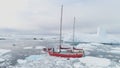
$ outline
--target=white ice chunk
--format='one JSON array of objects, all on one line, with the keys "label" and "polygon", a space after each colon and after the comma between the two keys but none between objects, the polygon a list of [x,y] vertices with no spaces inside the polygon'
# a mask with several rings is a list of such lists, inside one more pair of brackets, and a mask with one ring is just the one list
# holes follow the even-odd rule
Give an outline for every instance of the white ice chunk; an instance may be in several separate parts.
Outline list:
[{"label": "white ice chunk", "polygon": [[22,64],[26,63],[26,60],[19,59],[16,61],[20,64]]},{"label": "white ice chunk", "polygon": [[106,67],[110,65],[111,63],[111,61],[110,60],[105,58],[101,58],[88,56],[86,57],[78,59],[80,60],[80,62],[84,64],[90,68],[94,68],[97,67],[95,68],[102,67],[100,68],[105,67]]},{"label": "white ice chunk", "polygon": [[33,47],[25,47],[22,49],[33,49]]},{"label": "white ice chunk", "polygon": [[35,49],[42,49],[47,47],[41,46],[36,46]]},{"label": "white ice chunk", "polygon": [[4,49],[0,49],[0,56],[11,51],[11,50]]}]

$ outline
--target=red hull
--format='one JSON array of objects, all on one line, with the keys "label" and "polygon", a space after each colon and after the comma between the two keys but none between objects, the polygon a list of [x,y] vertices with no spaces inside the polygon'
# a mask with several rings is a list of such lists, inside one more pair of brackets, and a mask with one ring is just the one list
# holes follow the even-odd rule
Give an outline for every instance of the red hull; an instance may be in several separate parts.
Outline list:
[{"label": "red hull", "polygon": [[50,51],[48,52],[50,56],[53,56],[66,58],[78,58],[83,57],[83,53],[71,53],[65,54],[56,52],[52,52]]}]

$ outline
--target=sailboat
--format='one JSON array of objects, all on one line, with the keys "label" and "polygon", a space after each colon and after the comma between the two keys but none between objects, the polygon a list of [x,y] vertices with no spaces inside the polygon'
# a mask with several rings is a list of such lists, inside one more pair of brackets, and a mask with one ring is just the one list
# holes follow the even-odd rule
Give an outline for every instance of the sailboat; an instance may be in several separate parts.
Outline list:
[{"label": "sailboat", "polygon": [[[84,50],[83,49],[79,49],[74,47],[70,48],[72,47],[62,47],[62,23],[63,9],[63,4],[61,7],[61,12],[60,25],[60,36],[59,45],[60,43],[58,50],[60,51],[55,51],[55,48],[44,48],[44,51],[49,52],[47,53],[51,56],[59,57],[66,58],[70,59],[68,58],[80,58],[84,56]],[[74,41],[74,40],[73,39],[73,41]]]}]

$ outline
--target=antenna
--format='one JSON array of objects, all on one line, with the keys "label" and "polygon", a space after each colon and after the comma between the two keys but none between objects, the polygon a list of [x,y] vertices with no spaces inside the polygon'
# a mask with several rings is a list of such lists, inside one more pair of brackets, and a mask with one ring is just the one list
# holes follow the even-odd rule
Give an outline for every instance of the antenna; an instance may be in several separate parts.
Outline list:
[{"label": "antenna", "polygon": [[62,23],[63,11],[63,4],[61,7],[61,13],[60,24],[60,47],[62,44]]}]

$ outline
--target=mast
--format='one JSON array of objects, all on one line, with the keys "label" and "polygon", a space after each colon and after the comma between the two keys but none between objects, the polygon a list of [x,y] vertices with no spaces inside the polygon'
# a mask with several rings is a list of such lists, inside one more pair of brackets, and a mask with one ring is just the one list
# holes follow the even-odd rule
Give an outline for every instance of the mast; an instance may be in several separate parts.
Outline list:
[{"label": "mast", "polygon": [[63,11],[63,4],[61,7],[61,13],[60,24],[60,47],[62,44],[62,23]]},{"label": "mast", "polygon": [[73,45],[74,43],[75,39],[74,41],[75,33],[75,22],[76,18],[74,17],[73,29]]}]

